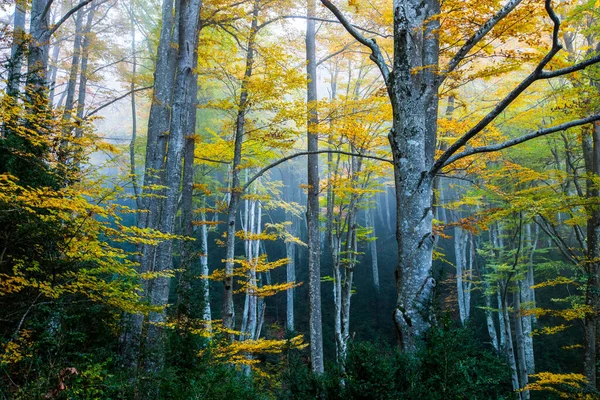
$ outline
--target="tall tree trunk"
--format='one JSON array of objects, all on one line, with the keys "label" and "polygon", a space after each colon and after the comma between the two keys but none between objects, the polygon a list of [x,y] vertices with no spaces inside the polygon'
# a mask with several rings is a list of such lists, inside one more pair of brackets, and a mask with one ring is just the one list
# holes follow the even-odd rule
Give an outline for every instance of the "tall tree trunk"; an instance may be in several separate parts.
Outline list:
[{"label": "tall tree trunk", "polygon": [[[598,343],[600,334],[598,330],[600,322],[600,283],[599,279],[600,269],[600,207],[589,206],[587,210],[588,214],[587,229],[587,252],[584,267],[586,282],[585,303],[588,309],[584,319],[584,371],[591,387],[597,387],[598,381]],[[596,123],[591,133],[584,136],[582,144],[584,155],[586,171],[588,175],[586,195],[587,198],[599,198],[600,190],[594,181],[600,174],[600,124]]]},{"label": "tall tree trunk", "polygon": [[[153,94],[148,123],[146,152],[142,196],[142,209],[139,210],[137,223],[139,228],[159,229],[160,213],[160,198],[161,190],[157,190],[154,185],[161,185],[164,171],[164,161],[166,146],[166,134],[169,129],[171,104],[176,65],[176,46],[173,42],[178,37],[175,29],[176,17],[180,9],[178,0],[174,11],[174,0],[163,0],[161,17],[162,22],[155,66]],[[141,360],[143,336],[144,317],[141,313],[132,316],[128,322],[128,326],[122,338],[125,364],[128,368],[137,368]],[[139,272],[144,274],[155,270],[156,246],[146,245],[140,245],[139,250],[141,254]],[[151,282],[143,279],[142,284],[143,296],[149,297],[151,290]],[[83,80],[80,89],[80,95],[83,85]]]},{"label": "tall tree trunk", "polygon": [[[97,7],[97,3],[92,2],[89,8],[85,27],[82,34],[83,38],[81,48],[81,57],[80,80],[77,105],[77,117],[80,121],[84,116],[86,93],[87,95],[88,67],[89,52],[91,45],[91,32],[93,21]],[[76,137],[81,137],[81,131],[79,128],[76,133]]]},{"label": "tall tree trunk", "polygon": [[[197,74],[194,69],[196,50],[198,43],[198,32],[202,0],[181,0],[181,4],[178,41],[178,52],[176,74],[174,85],[169,134],[165,166],[164,182],[166,195],[162,200],[162,210],[159,227],[162,233],[174,233],[175,218],[179,199],[182,170],[182,161],[186,137],[195,135],[195,126],[190,126],[190,112],[196,113],[196,88]],[[164,309],[159,312],[150,312],[148,316],[145,341],[144,371],[151,374],[155,374],[162,370],[164,362],[164,334],[162,325],[166,319],[166,313]],[[153,280],[149,296],[151,306],[163,307],[167,305],[171,278],[159,277]],[[172,256],[173,240],[167,240],[162,242],[157,246],[155,272],[162,272],[172,268]]]},{"label": "tall tree trunk", "polygon": [[134,14],[134,0],[132,0],[130,6],[131,20],[131,38],[132,66],[130,87],[131,95],[132,134],[129,148],[130,164],[130,170],[133,192],[135,199],[137,210],[142,207],[139,191],[136,167],[135,152],[135,148],[137,136],[137,118],[135,89],[137,69],[136,43]]},{"label": "tall tree trunk", "polygon": [[82,36],[84,10],[80,9],[76,14],[75,23],[75,30],[73,46],[73,52],[71,66],[67,83],[67,93],[65,103],[64,118],[68,120],[74,107],[76,86],[80,63]]},{"label": "tall tree trunk", "polygon": [[[309,320],[311,363],[313,372],[321,375],[324,371],[322,321],[321,312],[321,288],[319,228],[319,159],[317,154],[310,154],[307,161],[308,187],[307,211],[308,239],[307,243],[308,249],[308,266],[309,306]],[[318,116],[316,103],[318,99],[317,90],[316,40],[315,23],[315,0],[308,0],[307,16],[306,47],[307,73],[308,78],[307,97],[308,114],[307,119],[307,151],[312,152],[318,151],[318,136],[317,132]]]},{"label": "tall tree trunk", "polygon": [[[235,322],[235,315],[233,299],[233,275],[235,251],[236,216],[240,198],[241,200],[239,168],[242,160],[242,145],[244,140],[245,124],[245,119],[248,106],[248,85],[253,72],[255,45],[258,23],[259,5],[259,1],[255,0],[253,10],[250,35],[249,35],[247,47],[245,71],[240,90],[240,98],[238,104],[238,111],[235,124],[234,143],[234,155],[230,170],[231,176],[227,217],[226,252],[224,289],[222,315],[224,328],[233,329]],[[229,335],[232,341],[233,336]]]},{"label": "tall tree trunk", "polygon": [[[518,363],[518,368],[520,389],[524,389],[528,382],[527,359],[526,354],[526,346],[523,328],[523,321],[528,318],[521,315],[522,310],[521,308],[520,289],[517,287],[513,294],[514,302],[514,312],[515,334]],[[528,390],[522,390],[520,393],[521,399],[525,400],[529,400],[530,395]]]},{"label": "tall tree trunk", "polygon": [[[500,301],[499,305],[500,311],[503,317],[502,319],[503,325],[501,329],[504,333],[506,344],[504,349],[511,371],[511,379],[513,391],[517,392],[520,388],[519,381],[519,375],[516,362],[511,329],[510,320],[507,301],[502,294],[498,296]],[[521,395],[519,393],[519,399],[521,399]]]},{"label": "tall tree trunk", "polygon": [[393,110],[393,127],[389,136],[394,162],[394,178],[396,189],[396,237],[398,244],[398,263],[395,274],[396,280],[397,299],[394,317],[400,345],[406,350],[415,351],[416,341],[430,327],[431,300],[435,284],[431,271],[432,265],[432,254],[435,238],[432,232],[433,210],[432,205],[433,179],[428,172],[433,164],[437,126],[438,102],[438,83],[434,66],[438,65],[439,45],[436,31],[439,27],[439,20],[433,17],[440,13],[439,2],[434,0],[427,1],[415,0],[402,1],[394,0],[394,35],[395,39],[393,72],[388,83],[388,92]]},{"label": "tall tree trunk", "polygon": [[211,322],[212,318],[210,298],[210,281],[207,277],[210,273],[208,265],[208,230],[206,222],[206,215],[204,211],[201,212],[201,253],[200,257],[201,271],[201,281],[203,298],[202,307],[202,318],[205,323],[206,329],[211,330],[212,328],[212,323]]}]

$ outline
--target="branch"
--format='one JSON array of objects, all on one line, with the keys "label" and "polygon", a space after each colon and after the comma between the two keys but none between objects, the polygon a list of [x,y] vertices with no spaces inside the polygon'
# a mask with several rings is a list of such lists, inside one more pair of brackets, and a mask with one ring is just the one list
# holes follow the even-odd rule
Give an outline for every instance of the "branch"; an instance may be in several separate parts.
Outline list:
[{"label": "branch", "polygon": [[600,113],[586,118],[575,120],[552,127],[543,129],[500,143],[492,145],[472,148],[456,154],[448,159],[444,166],[449,165],[458,160],[479,153],[486,153],[499,151],[543,136],[557,132],[566,130],[573,127],[579,126],[598,121],[600,121]]},{"label": "branch", "polygon": [[[341,24],[340,20],[336,20],[314,17],[290,15],[286,16],[282,16],[281,19],[308,19],[320,22],[339,24]],[[382,34],[378,32],[364,28],[354,24],[350,25],[357,30],[377,36],[384,38],[391,38],[393,35]]]},{"label": "branch", "polygon": [[485,23],[481,26],[479,30],[472,35],[459,50],[449,63],[447,69],[444,73],[442,80],[458,66],[458,65],[473,48],[478,43],[494,28],[496,24],[504,18],[511,12],[523,1],[521,0],[510,0],[507,4]]},{"label": "branch", "polygon": [[372,53],[370,58],[379,68],[387,86],[390,71],[387,64],[375,39],[368,39],[361,35],[358,30],[345,17],[339,9],[328,0],[320,0],[323,5],[331,11],[338,20],[344,27],[357,41],[366,46],[369,47]]},{"label": "branch", "polygon": [[153,88],[153,86],[146,86],[148,87],[137,88],[126,93],[102,105],[87,113],[85,117],[87,118],[97,113],[103,109],[128,96],[134,93],[141,91],[147,90]]},{"label": "branch", "polygon": [[70,16],[85,6],[93,1],[94,0],[84,0],[81,2],[76,6],[71,9],[55,24],[52,27],[48,32],[47,35],[48,38],[53,35],[56,31],[63,23],[67,21]]},{"label": "branch", "polygon": [[263,168],[259,171],[245,183],[241,190],[242,193],[246,191],[253,182],[260,177],[265,173],[271,169],[285,162],[298,157],[307,155],[324,154],[340,154],[344,155],[360,157],[389,163],[393,165],[393,161],[392,160],[375,156],[336,150],[320,150],[316,151],[309,151],[299,152],[285,157],[278,160]]},{"label": "branch", "polygon": [[552,71],[543,71],[540,78],[546,79],[553,78],[565,75],[582,70],[589,66],[596,64],[600,62],[600,55],[591,58],[571,66],[556,70]]},{"label": "branch", "polygon": [[319,66],[328,60],[344,52],[350,48],[355,42],[351,42],[343,47],[343,48],[328,55],[321,59],[316,62],[316,66]]},{"label": "branch", "polygon": [[554,25],[552,39],[552,46],[550,50],[538,64],[532,73],[528,76],[503,99],[493,109],[493,110],[484,117],[472,128],[449,147],[437,160],[429,172],[429,176],[434,176],[443,167],[448,164],[448,160],[459,150],[467,144],[470,140],[484,129],[517,98],[530,86],[538,80],[543,79],[543,70],[546,66],[562,48],[558,37],[558,33],[560,26],[560,21],[552,8],[551,4],[552,0],[545,0],[545,4],[546,10]]}]

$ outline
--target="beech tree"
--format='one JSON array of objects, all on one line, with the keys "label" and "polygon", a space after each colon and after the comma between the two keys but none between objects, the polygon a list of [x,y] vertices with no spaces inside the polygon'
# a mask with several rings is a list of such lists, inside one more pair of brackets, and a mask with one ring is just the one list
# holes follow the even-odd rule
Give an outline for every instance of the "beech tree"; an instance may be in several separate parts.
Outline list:
[{"label": "beech tree", "polygon": [[331,1],[322,0],[323,5],[329,9],[355,39],[370,49],[372,59],[380,70],[393,110],[393,125],[389,136],[394,162],[397,207],[396,234],[398,245],[398,266],[396,270],[397,304],[394,317],[401,346],[407,350],[415,350],[416,341],[430,327],[430,304],[435,282],[431,275],[432,251],[436,239],[432,232],[433,209],[432,204],[433,181],[437,173],[453,162],[475,154],[501,150],[544,135],[600,120],[600,115],[594,115],[558,126],[546,128],[499,144],[472,148],[467,147],[470,140],[480,133],[522,93],[536,81],[554,78],[581,70],[600,61],[600,56],[595,56],[571,66],[556,70],[546,70],[547,66],[562,48],[559,37],[560,21],[553,8],[551,0],[545,2],[546,11],[553,24],[551,48],[528,76],[464,135],[451,144],[443,154],[435,159],[435,145],[437,133],[438,91],[445,78],[457,69],[469,53],[476,48],[491,30],[520,4],[519,0],[509,1],[468,38],[446,65],[440,65],[438,31],[440,23],[437,17],[441,11],[439,2],[393,1],[393,18],[394,57],[390,68],[376,40],[364,36]]}]

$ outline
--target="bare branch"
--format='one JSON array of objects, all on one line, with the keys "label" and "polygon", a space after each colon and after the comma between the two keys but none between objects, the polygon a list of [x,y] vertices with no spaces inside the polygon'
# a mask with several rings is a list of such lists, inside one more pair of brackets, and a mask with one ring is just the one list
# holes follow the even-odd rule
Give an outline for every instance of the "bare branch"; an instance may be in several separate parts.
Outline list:
[{"label": "bare branch", "polygon": [[592,65],[596,64],[600,62],[600,55],[597,55],[574,65],[556,70],[552,71],[543,71],[540,78],[547,79],[558,77],[582,70]]},{"label": "bare branch", "polygon": [[63,23],[67,21],[70,16],[85,6],[93,1],[94,0],[84,0],[77,5],[69,10],[57,23],[53,25],[51,29],[48,30],[47,36],[48,38],[53,35],[56,31]]},{"label": "bare branch", "polygon": [[86,114],[86,118],[87,118],[97,113],[103,109],[113,104],[118,101],[123,99],[132,94],[137,92],[146,90],[154,88],[152,87],[154,86],[149,86],[147,87],[137,88],[126,93],[102,105],[98,107]]},{"label": "bare branch", "polygon": [[381,50],[374,39],[368,39],[359,33],[358,29],[348,21],[339,9],[328,0],[320,0],[323,5],[330,10],[344,27],[357,41],[366,46],[369,47],[372,53],[370,57],[373,62],[378,66],[387,85],[389,78],[389,68],[381,52]]},{"label": "bare branch", "polygon": [[316,151],[307,151],[295,153],[291,155],[282,158],[274,162],[263,168],[259,171],[245,183],[245,185],[241,188],[241,192],[246,191],[253,182],[260,177],[265,173],[271,169],[285,162],[298,157],[307,155],[322,154],[340,154],[350,156],[360,157],[388,163],[393,164],[392,160],[380,157],[344,151],[336,150],[320,150]]},{"label": "bare branch", "polygon": [[479,153],[486,153],[499,151],[543,136],[568,129],[574,127],[600,121],[600,113],[586,118],[575,120],[552,127],[543,129],[497,144],[472,148],[456,154],[448,159],[444,166],[451,164],[460,159]]}]

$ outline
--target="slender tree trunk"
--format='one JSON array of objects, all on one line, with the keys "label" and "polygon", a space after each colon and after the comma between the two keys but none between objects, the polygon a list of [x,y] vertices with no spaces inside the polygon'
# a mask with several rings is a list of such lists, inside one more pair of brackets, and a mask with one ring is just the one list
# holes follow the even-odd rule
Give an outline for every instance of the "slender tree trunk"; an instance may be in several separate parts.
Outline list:
[{"label": "slender tree trunk", "polygon": [[[600,269],[600,207],[588,207],[587,211],[589,216],[587,223],[587,252],[584,267],[586,278],[585,304],[588,308],[584,320],[584,371],[591,387],[597,387],[598,381],[598,345],[600,333],[598,329],[600,322],[600,283],[599,279]],[[587,198],[599,198],[600,190],[591,177],[599,178],[600,172],[600,125],[596,123],[592,132],[584,137],[582,142],[586,169],[588,175],[586,195]]]},{"label": "slender tree trunk", "polygon": [[373,280],[373,284],[375,291],[377,297],[380,291],[379,272],[378,264],[377,247],[377,238],[375,230],[375,222],[373,216],[373,209],[370,208],[366,210],[367,226],[371,229],[369,247],[370,247],[371,263]]},{"label": "slender tree trunk", "polygon": [[[308,236],[308,259],[309,313],[309,321],[311,360],[312,371],[321,375],[324,371],[322,322],[321,311],[321,288],[319,228],[319,160],[317,154],[312,154],[307,156],[308,184],[307,214]],[[307,151],[312,152],[318,151],[318,140],[317,127],[318,119],[316,103],[318,99],[317,90],[316,40],[314,15],[315,17],[315,0],[308,0],[306,43],[307,74],[308,78],[307,97],[308,110],[307,121]]]},{"label": "slender tree trunk", "polygon": [[134,0],[131,0],[130,9],[132,19],[131,24],[131,42],[132,62],[131,81],[130,85],[131,97],[132,132],[132,134],[129,148],[130,164],[130,172],[133,190],[137,209],[142,207],[139,191],[137,176],[135,154],[135,148],[137,136],[137,118],[135,89],[137,69],[135,24],[133,19],[134,15]]},{"label": "slender tree trunk", "polygon": [[[83,38],[81,48],[81,57],[80,80],[77,104],[77,119],[82,120],[84,116],[86,93],[87,95],[88,67],[89,52],[91,45],[91,32],[93,21],[97,7],[97,4],[91,3],[88,10],[86,24],[82,34]],[[76,133],[76,137],[81,137],[81,131],[79,128]]]},{"label": "slender tree trunk", "polygon": [[76,14],[75,23],[75,30],[73,48],[73,52],[71,66],[67,83],[67,93],[65,103],[64,118],[68,120],[74,107],[76,86],[80,63],[82,36],[84,10],[80,9]]},{"label": "slender tree trunk", "polygon": [[[503,300],[500,298],[504,296],[499,296],[500,302],[500,311],[503,316],[502,321],[503,322],[502,331],[504,332],[504,336],[506,340],[505,352],[511,371],[511,379],[513,391],[517,392],[520,388],[519,381],[519,375],[516,362],[511,330],[510,319],[508,309],[508,305],[506,299]],[[521,395],[519,393],[519,399],[521,399]]]},{"label": "slender tree trunk", "polygon": [[203,298],[202,309],[202,317],[208,330],[212,330],[212,324],[211,322],[212,318],[210,296],[210,282],[208,278],[206,278],[210,273],[208,265],[208,230],[206,222],[206,215],[204,211],[201,212],[201,253],[200,257],[201,271],[201,281]]},{"label": "slender tree trunk", "polygon": [[[247,48],[245,72],[240,91],[240,96],[235,126],[234,143],[234,157],[231,166],[231,180],[227,218],[226,249],[226,254],[224,288],[224,296],[222,314],[224,328],[233,329],[235,321],[235,316],[233,298],[233,275],[235,251],[236,216],[241,194],[239,190],[240,183],[239,168],[241,164],[242,156],[242,146],[244,138],[245,126],[245,120],[248,104],[248,84],[253,72],[255,45],[258,24],[259,2],[255,0],[253,10],[250,35],[249,35]],[[231,341],[234,337],[230,335]]]},{"label": "slender tree trunk", "polygon": [[[528,318],[521,315],[521,307],[520,290],[515,290],[513,294],[514,302],[514,312],[515,334],[518,363],[518,368],[520,389],[524,389],[528,382],[527,359],[526,354],[526,345],[523,330],[523,321]],[[530,396],[528,389],[520,392],[521,399],[525,400],[529,400]]]}]

